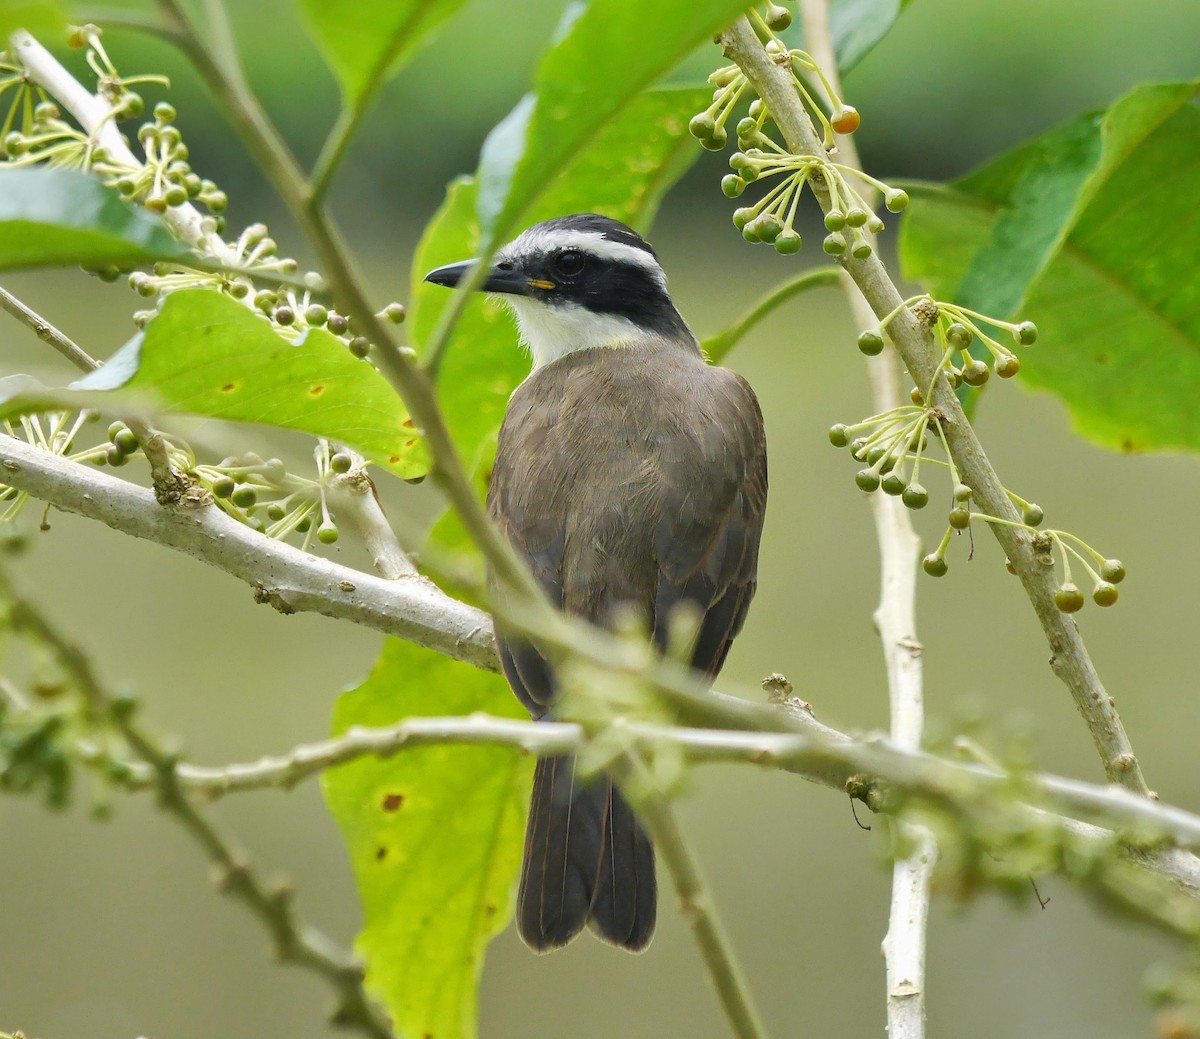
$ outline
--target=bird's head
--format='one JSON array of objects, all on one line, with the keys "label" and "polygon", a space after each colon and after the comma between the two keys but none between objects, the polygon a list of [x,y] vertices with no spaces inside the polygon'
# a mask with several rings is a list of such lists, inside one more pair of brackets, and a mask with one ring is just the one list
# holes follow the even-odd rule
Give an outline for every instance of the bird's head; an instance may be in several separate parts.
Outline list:
[{"label": "bird's head", "polygon": [[[532,353],[535,369],[578,350],[683,341],[694,346],[695,340],[669,296],[665,275],[651,246],[632,229],[613,219],[593,214],[580,214],[553,219],[534,225],[496,253],[487,277],[480,287],[484,292],[500,294],[516,316],[522,341]],[[456,286],[468,275],[476,261],[469,260],[436,268],[423,279],[437,285]]]}]

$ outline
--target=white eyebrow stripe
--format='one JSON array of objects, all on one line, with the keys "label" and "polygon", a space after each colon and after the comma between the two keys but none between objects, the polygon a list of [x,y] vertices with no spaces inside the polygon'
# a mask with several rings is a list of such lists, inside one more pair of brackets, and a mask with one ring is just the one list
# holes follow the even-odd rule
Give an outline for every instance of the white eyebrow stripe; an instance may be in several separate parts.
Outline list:
[{"label": "white eyebrow stripe", "polygon": [[576,249],[602,259],[634,264],[650,272],[665,290],[666,279],[661,267],[650,252],[635,246],[604,237],[602,233],[567,229],[544,230],[533,228],[521,235],[501,252],[506,256],[527,256],[547,253],[555,249]]}]

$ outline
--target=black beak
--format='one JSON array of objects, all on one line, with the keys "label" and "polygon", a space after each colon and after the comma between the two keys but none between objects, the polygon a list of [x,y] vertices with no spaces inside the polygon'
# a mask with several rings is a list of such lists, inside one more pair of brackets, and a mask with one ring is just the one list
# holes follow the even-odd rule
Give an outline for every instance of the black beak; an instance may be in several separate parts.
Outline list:
[{"label": "black beak", "polygon": [[[528,276],[512,268],[493,267],[484,283],[479,287],[481,291],[495,293],[530,295],[533,287]],[[449,287],[456,287],[469,276],[476,263],[475,259],[450,264],[437,268],[426,275],[424,281],[434,284]]]}]

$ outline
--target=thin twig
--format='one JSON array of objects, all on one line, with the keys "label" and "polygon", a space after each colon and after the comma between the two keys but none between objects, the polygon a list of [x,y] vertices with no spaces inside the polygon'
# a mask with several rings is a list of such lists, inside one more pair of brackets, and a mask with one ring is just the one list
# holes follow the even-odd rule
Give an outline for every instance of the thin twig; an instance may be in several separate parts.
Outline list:
[{"label": "thin twig", "polygon": [[384,579],[393,580],[418,577],[417,569],[397,539],[394,531],[384,514],[373,483],[362,466],[357,464],[348,472],[330,474],[329,487],[336,502],[339,519],[344,520],[353,528],[371,556],[376,570]]},{"label": "thin twig", "polygon": [[[922,653],[916,630],[916,576],[921,543],[911,523],[908,511],[896,497],[877,493],[870,498],[881,559],[881,598],[874,616],[884,655],[889,692],[892,740],[907,751],[920,749],[924,722]],[[888,928],[882,944],[886,967],[887,1033],[890,1039],[923,1039],[925,1028],[925,959],[931,878],[937,858],[937,845],[929,828],[902,820],[897,821],[899,844],[909,851],[894,861]],[[802,0],[800,5],[806,47],[833,87],[840,94],[840,77],[830,31],[827,0]],[[874,413],[884,413],[902,404],[896,351],[890,350],[867,360]],[[866,301],[844,269],[840,279],[859,327],[870,327],[872,316]],[[841,163],[857,170],[860,164],[852,136],[838,139]],[[877,201],[874,188],[868,188],[863,197],[871,210]]]},{"label": "thin twig", "polygon": [[[1069,689],[1079,711],[1085,719],[1109,779],[1141,794],[1150,793],[1112,700],[1101,683],[1074,620],[1059,611],[1054,602],[1055,572],[1034,557],[1031,535],[1019,526],[992,524],[992,530],[1021,579],[1051,648],[1051,667]],[[906,366],[920,386],[934,385],[931,404],[940,411],[950,452],[981,510],[1019,525],[1019,517],[945,377],[936,371],[940,358],[933,348],[930,335],[902,305],[903,299],[875,251],[863,260],[846,254],[839,259],[879,319],[899,308],[887,329]],[[739,65],[771,113],[791,152],[804,155],[823,155],[821,141],[794,88],[790,72],[773,61],[744,17],[719,37],[727,55]],[[813,185],[823,209],[829,209],[828,193]]]},{"label": "thin twig", "polygon": [[[245,88],[243,76],[229,74],[228,69],[237,65],[236,54],[216,59],[186,8],[177,0],[157,0],[158,7],[173,29],[193,40],[186,52],[240,138],[285,203],[318,254],[324,274],[339,307],[377,348],[378,361],[398,392],[426,440],[433,462],[431,477],[449,499],[475,544],[479,547],[508,594],[537,604],[546,618],[553,612],[539,585],[489,519],[459,459],[430,378],[394,340],[390,329],[377,315],[363,288],[364,282],[336,226],[314,195],[312,185],[253,93]],[[458,314],[462,303],[455,298],[447,308]],[[450,327],[443,324],[443,336],[449,336]]]},{"label": "thin twig", "polygon": [[645,824],[674,884],[681,913],[690,926],[733,1034],[740,1039],[766,1039],[767,1034],[753,1001],[747,981],[724,929],[696,860],[665,795],[653,790],[652,780],[636,755],[628,754],[626,758],[632,772],[632,781],[624,788],[631,793],[641,791],[633,800],[639,816]]},{"label": "thin twig", "polygon": [[[172,464],[167,453],[166,444],[160,433],[141,420],[129,419],[126,423],[137,439],[149,464],[156,500],[163,505],[179,503],[193,482]],[[100,367],[100,363],[52,324],[6,290],[0,287],[0,306],[32,330],[38,338],[50,345],[77,367],[86,372]]]},{"label": "thin twig", "polygon": [[279,958],[319,974],[332,985],[339,999],[333,1018],[338,1025],[353,1027],[374,1039],[394,1039],[384,1014],[370,1001],[363,986],[364,972],[362,964],[319,931],[296,918],[292,904],[294,892],[288,884],[266,887],[245,857],[233,847],[191,801],[177,777],[175,757],[159,746],[134,719],[131,705],[110,695],[80,648],[63,636],[35,604],[15,594],[6,572],[0,568],[0,592],[8,598],[13,627],[27,631],[50,650],[78,689],[94,719],[108,719],[121,733],[134,753],[148,766],[162,808],[174,817],[201,845],[216,866],[221,890],[241,900],[260,920],[271,935]]}]

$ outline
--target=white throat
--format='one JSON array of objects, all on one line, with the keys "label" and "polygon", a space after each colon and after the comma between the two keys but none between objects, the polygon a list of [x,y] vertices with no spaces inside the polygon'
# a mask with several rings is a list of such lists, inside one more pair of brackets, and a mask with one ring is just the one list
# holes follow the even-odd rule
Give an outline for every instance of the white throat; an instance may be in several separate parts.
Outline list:
[{"label": "white throat", "polygon": [[518,296],[506,296],[502,299],[512,311],[517,321],[521,343],[531,352],[534,370],[577,351],[600,347],[621,348],[636,346],[660,340],[661,336],[619,315],[596,313],[575,303],[563,302],[551,304]]}]

